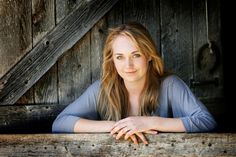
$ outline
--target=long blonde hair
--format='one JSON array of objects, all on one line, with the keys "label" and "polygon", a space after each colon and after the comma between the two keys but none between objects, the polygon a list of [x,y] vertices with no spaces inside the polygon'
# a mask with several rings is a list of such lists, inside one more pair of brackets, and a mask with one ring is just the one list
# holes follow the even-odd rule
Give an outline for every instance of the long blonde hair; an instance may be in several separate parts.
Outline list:
[{"label": "long blonde hair", "polygon": [[114,40],[117,36],[122,35],[129,37],[134,43],[139,51],[144,54],[145,58],[152,58],[149,62],[146,82],[140,98],[139,116],[145,116],[149,115],[156,109],[158,101],[159,91],[161,79],[164,74],[164,69],[163,62],[149,33],[146,28],[142,25],[138,23],[132,22],[133,23],[124,24],[115,28],[110,29],[104,46],[103,55],[102,73],[100,91],[98,99],[97,109],[100,115],[101,119],[108,120],[112,120],[117,121],[127,116],[130,104],[129,102],[128,93],[124,84],[123,79],[119,75],[116,70],[113,60],[112,44]]}]

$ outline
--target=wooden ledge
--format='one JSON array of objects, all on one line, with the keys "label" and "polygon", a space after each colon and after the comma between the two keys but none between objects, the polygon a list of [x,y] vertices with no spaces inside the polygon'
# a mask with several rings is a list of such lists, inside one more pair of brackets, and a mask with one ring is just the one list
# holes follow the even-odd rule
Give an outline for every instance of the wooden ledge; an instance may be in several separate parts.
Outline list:
[{"label": "wooden ledge", "polygon": [[116,140],[108,134],[28,134],[0,135],[0,156],[58,156],[56,157],[64,156],[121,156],[170,156],[218,156],[236,156],[236,133],[199,133],[195,134],[177,133],[160,133],[156,135],[148,135],[149,145],[147,146],[143,144],[135,145],[128,141],[120,140]]}]

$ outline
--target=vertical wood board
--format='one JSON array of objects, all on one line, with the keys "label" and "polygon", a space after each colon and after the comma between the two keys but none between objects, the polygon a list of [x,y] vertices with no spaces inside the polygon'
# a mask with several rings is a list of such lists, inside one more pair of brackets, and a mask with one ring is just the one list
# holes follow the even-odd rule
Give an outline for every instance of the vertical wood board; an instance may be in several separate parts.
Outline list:
[{"label": "vertical wood board", "polygon": [[1,60],[0,67],[0,78],[1,78],[30,50],[32,49],[32,40],[31,17],[31,1],[25,0],[20,1],[16,0],[8,1],[4,0],[0,1],[0,62]]}]

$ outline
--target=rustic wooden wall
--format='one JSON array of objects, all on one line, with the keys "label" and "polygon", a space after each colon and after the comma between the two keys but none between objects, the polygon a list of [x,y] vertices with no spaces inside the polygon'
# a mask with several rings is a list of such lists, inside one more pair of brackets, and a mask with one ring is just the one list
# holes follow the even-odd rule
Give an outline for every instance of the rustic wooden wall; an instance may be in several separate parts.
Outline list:
[{"label": "rustic wooden wall", "polygon": [[32,49],[32,41],[31,43],[32,37],[31,14],[31,1],[25,0],[20,1],[16,0],[12,0],[14,1],[0,1],[0,59],[1,63],[0,70],[0,78],[15,64],[31,49]]},{"label": "rustic wooden wall", "polygon": [[[57,114],[68,104],[74,100],[93,82],[99,78],[100,74],[102,58],[102,52],[104,40],[107,34],[107,29],[116,25],[130,21],[138,21],[145,25],[150,31],[153,38],[164,60],[167,69],[174,72],[182,78],[191,88],[194,92],[206,105],[216,118],[220,125],[223,125],[226,106],[224,102],[223,89],[224,82],[221,57],[217,63],[217,69],[211,74],[209,70],[215,62],[216,56],[210,56],[206,48],[203,52],[203,56],[200,61],[203,65],[201,69],[198,66],[199,51],[202,46],[206,44],[208,38],[216,44],[222,57],[221,34],[220,0],[200,0],[178,0],[174,1],[168,0],[120,0],[111,11],[102,18],[88,33],[60,58],[54,66],[29,90],[21,97],[15,105],[11,106],[0,106],[0,130],[17,130],[21,124],[28,125],[35,125],[37,129],[33,131],[44,132],[50,132],[50,125]],[[31,1],[23,1],[18,4],[18,1],[0,1],[0,58],[1,62],[0,69],[0,78],[12,67],[50,31],[65,17],[82,4],[84,0],[33,0]],[[40,121],[47,123],[46,127],[41,127]],[[207,82],[205,85],[195,83],[200,81]],[[26,116],[28,121],[23,123]],[[42,113],[46,108],[47,112]],[[48,116],[48,121],[44,121]],[[16,113],[20,113],[18,117]],[[25,131],[21,126],[21,130]]]}]

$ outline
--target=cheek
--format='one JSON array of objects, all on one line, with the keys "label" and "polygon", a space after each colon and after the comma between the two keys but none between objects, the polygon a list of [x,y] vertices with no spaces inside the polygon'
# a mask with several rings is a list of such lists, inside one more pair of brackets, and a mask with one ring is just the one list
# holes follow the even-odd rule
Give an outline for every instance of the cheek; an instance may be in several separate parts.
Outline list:
[{"label": "cheek", "polygon": [[142,68],[146,68],[148,66],[148,62],[144,59],[142,59],[138,61],[137,64],[138,66]]},{"label": "cheek", "polygon": [[119,71],[121,68],[121,64],[118,62],[113,60],[113,64],[114,64],[116,70]]}]

